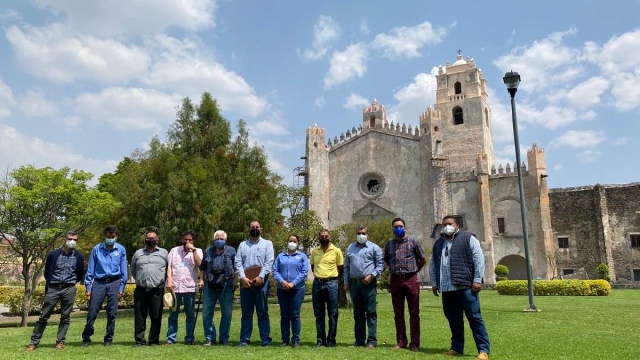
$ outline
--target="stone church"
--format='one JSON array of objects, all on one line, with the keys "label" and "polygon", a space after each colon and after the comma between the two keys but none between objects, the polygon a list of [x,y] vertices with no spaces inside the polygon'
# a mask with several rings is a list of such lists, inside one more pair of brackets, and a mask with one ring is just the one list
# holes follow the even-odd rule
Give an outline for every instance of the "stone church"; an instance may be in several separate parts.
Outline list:
[{"label": "stone church", "polygon": [[[510,268],[509,279],[525,279],[526,273],[516,167],[521,166],[528,223],[529,247],[533,276],[545,279],[568,274],[583,268],[592,278],[599,263],[609,264],[613,281],[640,281],[640,183],[548,190],[544,150],[534,144],[526,153],[527,164],[496,164],[494,158],[491,111],[486,90],[486,80],[472,58],[464,58],[459,54],[455,62],[438,69],[436,103],[419,116],[419,127],[387,121],[385,106],[375,100],[363,109],[362,121],[333,139],[317,123],[306,131],[305,177],[312,193],[307,206],[316,212],[328,228],[365,219],[400,217],[405,219],[408,232],[429,249],[440,232],[440,222],[445,215],[455,215],[462,229],[476,234],[481,243],[485,256],[485,282],[495,283],[493,271],[496,264],[504,264]],[[429,279],[425,269],[420,275],[423,282]]]}]

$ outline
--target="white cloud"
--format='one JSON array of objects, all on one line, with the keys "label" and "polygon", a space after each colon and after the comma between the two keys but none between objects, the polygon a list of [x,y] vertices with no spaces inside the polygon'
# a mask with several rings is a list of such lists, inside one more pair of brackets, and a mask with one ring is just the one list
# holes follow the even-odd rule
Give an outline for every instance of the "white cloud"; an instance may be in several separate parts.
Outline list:
[{"label": "white cloud", "polygon": [[562,164],[557,164],[553,166],[553,169],[556,171],[558,171],[562,169],[563,168]]},{"label": "white cloud", "polygon": [[315,98],[314,104],[316,107],[321,108],[325,105],[326,101],[324,97],[320,97],[316,99]]},{"label": "white cloud", "polygon": [[519,89],[527,91],[541,91],[550,86],[572,80],[583,73],[578,63],[579,50],[567,47],[562,44],[563,37],[576,33],[575,28],[564,32],[553,33],[543,40],[536,41],[530,46],[515,47],[510,54],[502,56],[494,60],[494,64],[504,72],[512,70],[517,72],[523,77]]},{"label": "white cloud", "polygon": [[449,26],[449,28],[453,28],[456,27],[458,22],[456,21],[458,20],[454,20]]},{"label": "white cloud", "polygon": [[271,109],[271,110],[265,119],[257,122],[248,124],[249,132],[251,136],[265,141],[266,137],[289,135],[288,124],[284,119],[282,112],[276,109]]},{"label": "white cloud", "polygon": [[427,106],[435,103],[436,91],[437,86],[435,76],[438,70],[435,66],[430,74],[424,73],[420,73],[415,76],[412,83],[395,91],[393,97],[399,102],[388,109],[388,117],[389,121],[401,122],[417,124],[419,119],[419,115],[426,110]]},{"label": "white cloud", "polygon": [[181,40],[163,35],[154,37],[152,53],[158,53],[158,59],[151,67],[149,72],[142,80],[146,85],[166,91],[174,91],[198,100],[201,94],[206,91],[210,92],[213,97],[218,100],[220,106],[223,111],[233,111],[252,118],[262,113],[267,105],[266,99],[257,96],[253,88],[237,73],[228,70],[221,64],[215,61],[209,56],[200,52],[198,44],[188,39]]},{"label": "white cloud", "polygon": [[367,69],[367,64],[366,64],[368,52],[365,43],[358,43],[348,46],[343,52],[335,51],[333,52],[330,62],[330,68],[324,79],[324,84],[325,88],[329,88],[351,80],[356,77],[360,78],[366,73]]},{"label": "white cloud", "polygon": [[365,19],[363,19],[360,24],[360,32],[365,35],[369,35],[370,33],[370,29],[369,31],[367,20]]},{"label": "white cloud", "polygon": [[355,93],[350,93],[352,94],[348,97],[343,105],[344,108],[354,110],[357,108],[361,108],[369,104],[369,101],[365,98],[360,95]]},{"label": "white cloud", "polygon": [[314,38],[311,49],[305,50],[304,57],[309,60],[318,60],[325,56],[330,48],[331,42],[339,37],[341,32],[340,26],[330,16],[320,15],[313,27],[314,33]]},{"label": "white cloud", "polygon": [[50,166],[54,168],[59,168],[67,166],[73,169],[80,169],[91,172],[94,176],[94,182],[102,173],[114,171],[119,161],[108,159],[98,159],[88,158],[76,152],[70,144],[60,144],[47,141],[37,138],[24,135],[14,128],[0,124],[0,166],[13,168],[21,165],[32,164],[39,167]]},{"label": "white cloud", "polygon": [[412,58],[421,56],[418,50],[425,45],[430,44],[436,44],[441,42],[444,38],[446,34],[446,30],[441,27],[434,27],[428,21],[413,27],[400,27],[392,28],[388,34],[377,34],[370,46],[376,49],[382,49],[385,56],[391,59],[401,57]]},{"label": "white cloud", "polygon": [[552,129],[558,128],[570,124],[579,120],[587,120],[592,119],[597,115],[592,111],[578,112],[575,110],[570,108],[553,105],[547,105],[541,110],[528,103],[518,104],[517,110],[518,122],[537,124]]},{"label": "white cloud", "polygon": [[67,21],[78,33],[102,36],[112,36],[123,35],[127,36],[148,34],[161,32],[174,27],[195,31],[214,27],[214,18],[215,0],[165,0],[161,1],[151,0],[140,0],[136,1],[122,0],[97,1],[57,0],[35,0],[41,8],[47,8],[59,15],[64,14]]},{"label": "white cloud", "polygon": [[600,157],[601,153],[599,150],[586,150],[582,152],[577,154],[576,155],[580,161],[584,163],[591,162],[595,162]]},{"label": "white cloud", "polygon": [[606,140],[603,131],[587,130],[569,130],[554,140],[554,146],[568,146],[576,148],[591,148],[597,146]]},{"label": "white cloud", "polygon": [[74,34],[66,25],[58,23],[43,27],[25,27],[11,26],[5,32],[7,38],[14,50],[17,61],[24,69],[33,75],[59,82],[70,82],[77,79],[84,78],[92,79],[104,83],[121,83],[129,81],[133,77],[140,76],[146,71],[149,61],[149,57],[145,51],[133,45],[129,46],[112,39],[105,40],[90,36]]},{"label": "white cloud", "polygon": [[57,114],[58,110],[58,106],[54,102],[47,100],[41,90],[33,90],[27,92],[26,95],[21,98],[19,108],[22,113],[29,118],[48,117]]},{"label": "white cloud", "polygon": [[8,116],[11,112],[11,108],[15,106],[16,104],[11,88],[5,84],[1,79],[0,81],[0,119]]},{"label": "white cloud", "polygon": [[632,73],[621,73],[613,77],[614,85],[611,92],[615,99],[615,107],[620,111],[627,111],[640,106],[640,66]]},{"label": "white cloud", "polygon": [[[511,109],[510,105],[502,102],[501,99],[491,87],[487,87],[487,92],[489,100],[491,123],[492,137],[495,142],[500,142],[514,139],[513,138],[513,127]],[[522,127],[522,122],[518,123],[520,130]],[[503,98],[508,98],[508,93],[507,95]]]},{"label": "white cloud", "polygon": [[[89,93],[78,96],[75,100],[74,111],[76,116],[107,124],[118,130],[146,130],[157,131],[171,123],[175,119],[176,106],[180,104],[180,95],[170,95],[149,89],[112,87],[103,89],[100,93]],[[70,125],[77,125],[78,119],[69,119]]]},{"label": "white cloud", "polygon": [[621,146],[626,144],[632,140],[632,138],[628,137],[623,137],[618,139],[617,139],[614,144],[616,146]]},{"label": "white cloud", "polygon": [[619,36],[615,35],[610,39],[601,47],[593,42],[586,42],[583,51],[585,59],[595,64],[599,65],[603,72],[607,74],[614,74],[637,69],[640,64],[640,59],[636,56],[630,56],[630,50],[640,48],[640,28],[633,31],[625,33]]},{"label": "white cloud", "polygon": [[511,32],[507,41],[508,44],[511,44],[512,43],[516,33],[516,29],[513,29]]},{"label": "white cloud", "polygon": [[609,87],[609,81],[599,76],[597,77],[593,77],[571,88],[566,94],[567,103],[572,107],[578,109],[584,109],[596,105],[600,103],[600,97]]},{"label": "white cloud", "polygon": [[65,116],[62,121],[66,131],[74,133],[80,131],[80,126],[82,122],[81,118],[77,116]]},{"label": "white cloud", "polygon": [[22,20],[22,17],[20,13],[19,13],[15,10],[11,8],[6,8],[0,12],[0,21],[12,22]]}]

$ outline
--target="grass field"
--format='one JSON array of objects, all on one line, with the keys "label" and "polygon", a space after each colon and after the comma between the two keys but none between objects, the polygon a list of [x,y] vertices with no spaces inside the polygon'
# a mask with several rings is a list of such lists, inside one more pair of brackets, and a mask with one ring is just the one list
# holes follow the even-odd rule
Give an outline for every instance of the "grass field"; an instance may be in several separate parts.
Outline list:
[{"label": "grass field", "polygon": [[[68,335],[67,349],[61,351],[55,350],[55,338],[58,315],[53,315],[39,348],[31,354],[24,351],[29,342],[33,321],[28,328],[19,328],[12,324],[3,324],[0,345],[0,359],[123,359],[144,358],[183,359],[220,357],[224,359],[366,359],[370,358],[419,359],[445,359],[441,352],[448,350],[450,333],[441,309],[440,298],[436,298],[429,292],[421,292],[421,348],[419,353],[392,349],[395,344],[395,332],[391,302],[389,294],[380,294],[378,300],[378,349],[350,348],[354,341],[352,316],[348,309],[341,309],[338,325],[337,347],[314,349],[315,329],[312,307],[308,301],[303,304],[302,319],[302,347],[298,349],[280,348],[279,305],[270,305],[273,346],[267,349],[254,345],[240,349],[218,346],[208,348],[178,344],[170,347],[133,347],[133,314],[130,309],[119,312],[113,346],[106,348],[102,345],[105,323],[104,311],[99,314],[92,346],[81,349],[81,334],[84,324],[85,313],[74,313]],[[492,359],[640,359],[640,290],[614,290],[609,297],[537,297],[535,301],[542,313],[522,313],[529,303],[526,296],[500,296],[494,291],[483,291],[481,295],[482,309],[492,343]],[[240,313],[236,304],[231,331],[234,344],[238,341]],[[475,345],[467,329],[465,359],[472,359],[476,357]],[[199,344],[204,340],[200,316],[195,336]],[[180,318],[178,339],[184,339],[184,315]],[[167,313],[164,314],[161,342],[166,341]],[[253,333],[253,344],[259,344],[257,325]],[[214,322],[218,323],[219,319],[216,311]]]}]

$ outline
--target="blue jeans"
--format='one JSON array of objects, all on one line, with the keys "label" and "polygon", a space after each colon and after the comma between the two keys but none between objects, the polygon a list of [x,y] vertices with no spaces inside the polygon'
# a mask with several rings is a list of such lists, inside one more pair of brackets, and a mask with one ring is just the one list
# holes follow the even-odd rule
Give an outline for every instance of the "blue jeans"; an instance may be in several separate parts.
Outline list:
[{"label": "blue jeans", "polygon": [[240,288],[241,308],[242,315],[241,320],[240,343],[249,343],[252,334],[253,326],[253,321],[254,307],[257,314],[260,337],[263,345],[270,345],[272,341],[270,334],[270,326],[267,301],[269,290],[269,277],[266,275],[263,286],[257,287],[246,288]]},{"label": "blue jeans", "polygon": [[194,335],[195,321],[195,292],[193,293],[175,293],[176,297],[176,310],[171,312],[168,319],[167,342],[177,343],[178,319],[181,305],[184,304],[184,312],[186,316],[186,331],[185,342],[188,343],[195,341]]},{"label": "blue jeans", "polygon": [[94,280],[92,288],[91,297],[89,301],[89,309],[87,315],[87,319],[85,327],[82,333],[83,342],[91,342],[91,337],[94,333],[94,325],[96,318],[101,306],[104,301],[105,297],[107,298],[106,309],[107,318],[106,331],[104,338],[104,342],[113,342],[118,305],[120,280],[116,280],[108,283],[103,281]]},{"label": "blue jeans", "polygon": [[461,354],[464,352],[464,327],[463,312],[466,316],[471,329],[478,353],[482,352],[490,354],[490,344],[488,335],[481,313],[480,307],[479,294],[471,291],[471,289],[463,289],[454,291],[442,293],[442,300],[444,313],[449,323],[452,335],[451,338],[451,349]]},{"label": "blue jeans", "polygon": [[[317,279],[313,281],[312,294],[312,299],[313,309],[316,321],[317,344],[328,345],[336,345],[336,338],[338,318],[338,280],[322,281]],[[325,311],[328,316],[329,331],[327,333],[325,329]]]},{"label": "blue jeans", "polygon": [[221,315],[219,327],[219,342],[224,343],[228,342],[229,338],[232,316],[234,289],[231,281],[228,281],[223,290],[216,290],[212,289],[207,285],[204,287],[202,304],[203,308],[202,315],[205,339],[207,342],[216,343],[216,329],[213,321],[215,305],[218,301],[220,304]]},{"label": "blue jeans", "polygon": [[[358,281],[351,281],[349,285],[351,299],[353,306],[355,346],[361,346],[370,345],[377,346],[377,285],[375,280],[366,285]],[[367,336],[367,327],[369,336]]]},{"label": "blue jeans", "polygon": [[[277,294],[281,312],[281,332],[283,344],[284,343],[294,342],[292,343],[300,342],[301,323],[300,316],[301,306],[305,296],[305,288],[304,286],[300,288],[295,288],[288,291],[280,288],[277,289]],[[290,329],[293,334],[290,337]]]}]

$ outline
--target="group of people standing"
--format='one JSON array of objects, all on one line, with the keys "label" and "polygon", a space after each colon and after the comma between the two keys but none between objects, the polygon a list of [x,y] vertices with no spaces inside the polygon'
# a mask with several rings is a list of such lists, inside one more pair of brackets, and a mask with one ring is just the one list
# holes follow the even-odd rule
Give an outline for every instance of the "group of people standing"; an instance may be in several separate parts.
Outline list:
[{"label": "group of people standing", "polygon": [[[353,306],[355,346],[372,349],[377,346],[377,280],[387,265],[390,273],[390,287],[396,332],[396,349],[419,350],[420,342],[419,293],[418,272],[428,263],[419,241],[407,236],[405,221],[397,217],[392,223],[394,238],[385,243],[384,250],[368,239],[368,230],[364,225],[357,228],[356,241],[349,245],[345,254],[333,244],[329,230],[320,231],[317,245],[308,257],[300,251],[300,239],[293,233],[288,238],[286,250],[275,256],[272,242],[262,237],[262,229],[259,221],[250,222],[248,239],[240,243],[237,250],[226,244],[227,234],[221,230],[215,232],[212,245],[203,251],[194,246],[194,231],[185,231],[181,244],[168,252],[159,246],[156,232],[146,232],[145,247],[136,251],[131,259],[131,272],[136,282],[134,294],[134,330],[135,346],[159,345],[163,307],[167,297],[172,303],[165,346],[177,343],[178,316],[182,306],[186,316],[185,344],[194,345],[196,291],[202,290],[202,322],[204,329],[204,346],[229,345],[234,292],[240,286],[241,313],[239,347],[249,346],[252,336],[254,311],[257,317],[261,345],[268,348],[272,343],[269,313],[267,303],[270,276],[275,279],[280,310],[281,346],[299,347],[301,328],[300,314],[309,270],[313,272],[312,300],[316,329],[316,347],[335,347],[338,320],[339,276],[344,278],[343,291],[348,292]],[[429,267],[434,296],[442,293],[443,309],[452,333],[450,350],[444,355],[460,355],[464,349],[464,333],[463,314],[468,318],[480,360],[489,359],[489,339],[480,311],[479,298],[484,270],[484,259],[478,239],[472,234],[459,230],[456,219],[448,216],[443,219],[444,232],[434,245]],[[89,302],[86,325],[82,334],[82,347],[90,346],[97,314],[106,297],[107,324],[103,344],[109,347],[113,342],[118,302],[122,296],[127,278],[126,249],[117,243],[118,229],[111,224],[105,230],[105,241],[92,248],[84,281]],[[60,301],[62,310],[56,348],[64,349],[77,283],[83,279],[83,255],[75,249],[77,234],[69,230],[64,246],[51,252],[47,258],[45,268],[46,290],[42,314],[35,327],[27,351],[35,350],[56,304]],[[217,331],[213,321],[216,303],[220,304],[220,322]],[[409,312],[409,338],[406,330],[405,317],[405,301]],[[147,316],[151,319],[149,333],[145,340]]]}]

